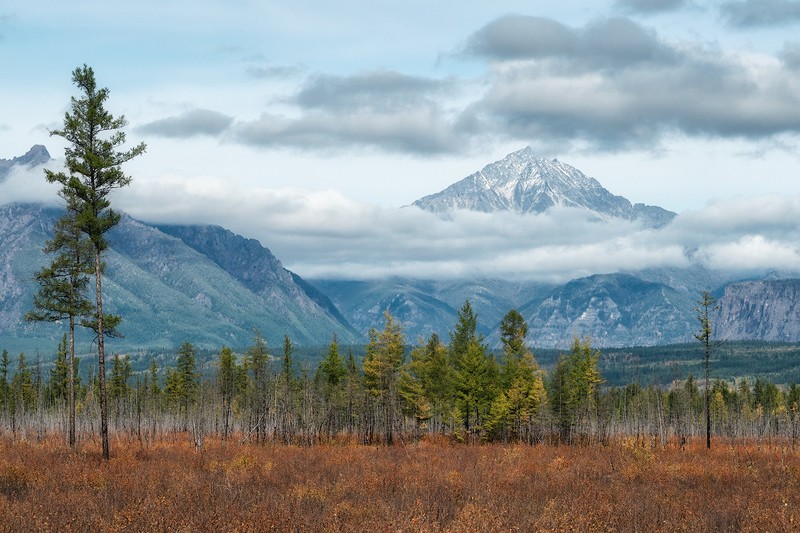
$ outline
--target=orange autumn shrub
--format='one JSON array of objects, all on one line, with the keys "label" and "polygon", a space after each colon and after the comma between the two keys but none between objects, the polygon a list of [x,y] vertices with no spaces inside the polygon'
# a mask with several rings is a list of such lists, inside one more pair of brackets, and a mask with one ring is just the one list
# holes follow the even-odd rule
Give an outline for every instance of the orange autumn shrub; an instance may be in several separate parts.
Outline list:
[{"label": "orange autumn shrub", "polygon": [[114,441],[110,462],[102,461],[97,442],[83,442],[74,453],[65,448],[61,439],[51,438],[36,442],[0,441],[0,531],[559,531],[797,531],[800,518],[800,451],[784,446],[759,447],[748,443],[720,443],[709,452],[698,439],[682,450],[676,444],[661,448],[648,441],[621,440],[604,446],[459,445],[437,439],[396,447],[334,444],[310,447],[262,445],[207,439],[199,450],[182,434],[144,447],[134,441]]}]

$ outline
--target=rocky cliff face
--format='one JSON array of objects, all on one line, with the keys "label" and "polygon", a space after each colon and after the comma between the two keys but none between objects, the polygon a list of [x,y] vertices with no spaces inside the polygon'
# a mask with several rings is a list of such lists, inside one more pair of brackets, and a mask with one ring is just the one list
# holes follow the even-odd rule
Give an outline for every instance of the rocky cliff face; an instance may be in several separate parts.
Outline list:
[{"label": "rocky cliff face", "polygon": [[777,280],[747,281],[729,284],[720,291],[714,323],[716,339],[738,340],[800,341],[800,280],[796,279]]},{"label": "rocky cliff face", "polygon": [[458,209],[488,212],[508,210],[523,213],[541,213],[554,206],[580,208],[598,220],[620,219],[637,221],[648,227],[661,227],[670,222],[675,214],[659,207],[635,204],[620,196],[615,196],[603,187],[596,179],[588,177],[575,168],[556,160],[549,160],[538,157],[531,148],[527,147],[489,165],[438,193],[427,196],[415,201],[413,205],[437,213],[445,213]]},{"label": "rocky cliff face", "polygon": [[690,297],[664,284],[645,281],[635,276],[622,274],[592,276],[575,280],[557,288],[544,298],[530,301],[519,310],[529,322],[529,336],[532,344],[542,347],[563,348],[568,346],[574,337],[589,337],[595,346],[642,346],[686,342],[690,340],[694,320]]}]

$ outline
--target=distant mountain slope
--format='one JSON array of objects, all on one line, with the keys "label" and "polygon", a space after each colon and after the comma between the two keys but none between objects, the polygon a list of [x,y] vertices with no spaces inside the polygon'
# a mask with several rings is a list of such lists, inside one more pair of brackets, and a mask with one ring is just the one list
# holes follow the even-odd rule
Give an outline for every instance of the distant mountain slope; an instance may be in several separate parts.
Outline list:
[{"label": "distant mountain slope", "polygon": [[303,315],[313,320],[322,317],[333,318],[349,328],[353,338],[362,335],[351,327],[328,297],[298,275],[286,270],[275,256],[255,239],[247,239],[219,226],[185,225],[160,225],[156,227],[167,234],[177,238],[193,249],[212,260],[251,291],[265,299],[271,304],[278,307],[286,305],[285,301],[292,301]]},{"label": "distant mountain slope", "polygon": [[[321,306],[307,292],[291,273],[285,270],[269,251],[254,241],[248,241],[220,228],[209,227],[173,228],[174,233],[182,233],[187,241],[202,242],[205,236],[213,237],[205,250],[211,257],[182,240],[124,215],[119,225],[109,235],[110,248],[106,256],[105,292],[108,311],[124,316],[120,329],[126,338],[113,341],[113,349],[171,349],[187,340],[205,348],[218,349],[224,344],[236,348],[246,347],[252,340],[254,329],[259,329],[271,345],[277,349],[287,333],[297,345],[326,345],[334,333],[344,342],[357,342],[361,337],[341,316]],[[61,211],[30,204],[11,204],[0,207],[0,311],[0,348],[17,338],[22,346],[46,346],[63,332],[63,326],[24,323],[22,316],[31,308],[32,297],[38,288],[32,280],[34,272],[48,261],[40,251]],[[238,253],[235,243],[246,242],[243,253],[250,259],[223,261],[224,249],[213,242],[234,243],[227,251],[232,257]],[[258,290],[241,280],[258,280]]]},{"label": "distant mountain slope", "polygon": [[691,341],[696,322],[692,308],[696,294],[671,288],[665,284],[647,281],[630,274],[609,274],[577,279],[562,285],[494,280],[441,282],[401,279],[374,281],[352,281],[314,280],[315,285],[327,293],[353,324],[361,330],[382,327],[382,313],[387,310],[401,323],[410,343],[437,333],[446,341],[457,320],[457,309],[468,299],[478,315],[480,333],[485,335],[490,346],[496,347],[500,345],[498,328],[501,318],[512,308],[517,308],[529,324],[528,342],[534,346],[545,348],[568,348],[574,336],[588,336],[596,346],[657,345]]},{"label": "distant mountain slope", "polygon": [[381,329],[384,324],[383,312],[387,311],[402,324],[408,342],[417,343],[421,337],[425,339],[435,332],[447,343],[449,333],[457,323],[457,311],[467,299],[478,316],[480,332],[488,337],[508,310],[548,291],[552,286],[539,283],[493,280],[418,280],[399,278],[382,280],[350,281],[313,279],[313,284],[327,294],[358,331],[366,331],[371,328]]},{"label": "distant mountain slope", "polygon": [[596,180],[585,175],[573,167],[555,160],[548,160],[538,157],[529,146],[491,164],[437,193],[418,199],[413,205],[432,212],[445,213],[457,209],[487,212],[508,210],[523,213],[541,213],[554,206],[582,208],[600,220],[620,219],[637,221],[648,227],[661,227],[669,223],[677,214],[658,207],[632,203],[623,197],[613,195]]},{"label": "distant mountain slope", "polygon": [[726,285],[719,293],[718,308],[714,319],[715,335],[718,339],[738,340],[795,341],[800,340],[800,279],[795,279],[776,280],[744,281]]},{"label": "distant mountain slope", "polygon": [[593,275],[574,280],[554,290],[544,298],[530,301],[519,309],[528,322],[530,342],[536,346],[562,348],[568,346],[573,337],[589,337],[595,346],[643,346],[687,342],[691,340],[696,321],[693,313],[691,297],[664,284],[649,282],[628,274]]},{"label": "distant mountain slope", "polygon": [[504,281],[432,281],[400,279],[365,281],[315,280],[314,284],[327,293],[350,321],[362,331],[383,326],[383,312],[388,310],[402,325],[410,343],[437,333],[446,341],[457,319],[457,309],[468,298],[478,314],[480,332],[485,335],[490,346],[499,347],[498,322],[509,309],[517,307],[529,325],[528,343],[535,347],[566,349],[574,336],[587,337],[598,347],[650,346],[695,342],[693,335],[698,328],[695,309],[701,288],[712,289],[719,297],[718,310],[714,316],[715,338],[721,340],[800,342],[800,279],[786,279],[726,282],[720,274],[696,268],[684,270],[649,270],[640,274],[605,274],[576,279],[561,285]]},{"label": "distant mountain slope", "polygon": [[14,166],[25,166],[30,167],[47,163],[51,158],[49,153],[43,145],[34,145],[27,153],[22,156],[15,157],[11,159],[0,159],[0,182],[6,177]]},{"label": "distant mountain slope", "polygon": [[431,284],[423,282],[422,286],[412,280],[391,279],[373,282],[367,281],[312,280],[313,284],[330,297],[335,304],[354,327],[360,331],[367,331],[372,328],[381,329],[385,323],[384,312],[388,312],[401,323],[408,343],[416,343],[419,337],[428,338],[432,333],[445,334],[455,321],[457,314],[455,308],[435,296]]}]

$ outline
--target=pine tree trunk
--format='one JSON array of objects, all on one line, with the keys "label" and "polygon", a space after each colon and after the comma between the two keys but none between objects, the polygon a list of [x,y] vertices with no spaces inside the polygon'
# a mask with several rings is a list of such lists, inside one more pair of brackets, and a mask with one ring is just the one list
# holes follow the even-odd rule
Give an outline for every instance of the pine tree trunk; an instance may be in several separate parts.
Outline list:
[{"label": "pine tree trunk", "polygon": [[75,338],[75,317],[70,315],[69,333],[70,337],[69,370],[69,388],[68,392],[69,412],[69,444],[70,448],[74,448],[76,444],[75,425],[75,393],[74,370]]},{"label": "pine tree trunk", "polygon": [[97,329],[99,380],[99,391],[100,399],[102,453],[103,459],[107,461],[110,457],[108,434],[107,407],[107,402],[105,382],[105,365],[104,342],[103,317],[101,283],[101,265],[100,248],[96,243],[95,248],[95,267],[96,289],[97,313]]},{"label": "pine tree trunk", "polygon": [[710,352],[710,348],[707,339],[706,344],[705,371],[705,380],[706,390],[705,394],[706,402],[706,439],[707,449],[711,449],[711,426],[710,403]]}]

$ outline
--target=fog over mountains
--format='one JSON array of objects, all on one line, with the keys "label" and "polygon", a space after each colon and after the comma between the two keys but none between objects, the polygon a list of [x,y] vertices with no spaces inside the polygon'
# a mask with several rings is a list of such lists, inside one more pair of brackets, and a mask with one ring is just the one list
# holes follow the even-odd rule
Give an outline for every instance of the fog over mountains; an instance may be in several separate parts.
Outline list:
[{"label": "fog over mountains", "polygon": [[[531,346],[566,348],[574,336],[588,336],[596,346],[657,345],[691,341],[697,327],[693,306],[701,290],[710,289],[720,298],[715,323],[719,338],[782,341],[800,341],[800,280],[791,274],[751,275],[746,279],[732,271],[715,270],[691,259],[682,265],[594,273],[563,282],[482,275],[429,279],[400,276],[363,279],[355,269],[351,278],[305,278],[284,268],[266,245],[213,224],[149,224],[126,215],[110,236],[106,284],[109,311],[124,316],[121,330],[126,338],[114,342],[115,349],[172,350],[186,339],[210,350],[225,345],[240,348],[247,346],[257,328],[276,349],[286,334],[301,345],[325,345],[336,335],[341,342],[365,342],[367,330],[382,326],[385,310],[401,322],[411,344],[436,332],[445,339],[456,321],[457,309],[468,299],[478,313],[479,327],[492,347],[498,343],[497,327],[504,313],[516,307],[528,322]],[[643,234],[657,241],[676,218],[676,214],[659,207],[633,203],[608,191],[596,180],[559,161],[540,158],[529,147],[489,165],[440,192],[420,199],[412,205],[446,218],[457,212],[538,214],[562,207],[587,216],[598,233],[620,222],[642,228]],[[32,274],[48,261],[41,251],[61,210],[34,203],[12,203],[0,206],[0,347],[13,350],[52,349],[64,328],[60,325],[29,324],[22,320],[37,289]],[[49,160],[45,147],[34,147],[26,156],[0,161],[5,168],[43,164]],[[563,237],[555,225],[549,238],[555,244]],[[684,255],[690,259],[695,252],[688,248]]]}]

